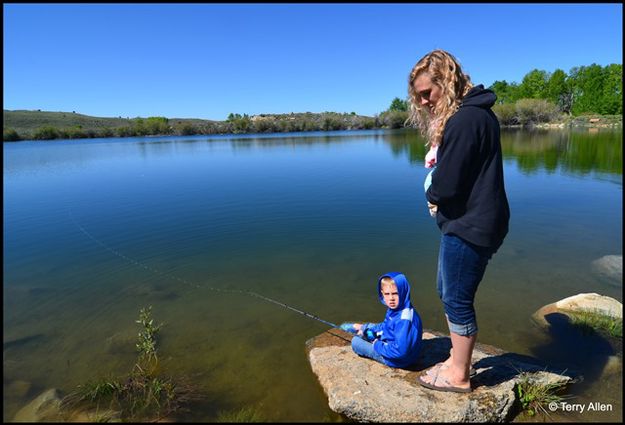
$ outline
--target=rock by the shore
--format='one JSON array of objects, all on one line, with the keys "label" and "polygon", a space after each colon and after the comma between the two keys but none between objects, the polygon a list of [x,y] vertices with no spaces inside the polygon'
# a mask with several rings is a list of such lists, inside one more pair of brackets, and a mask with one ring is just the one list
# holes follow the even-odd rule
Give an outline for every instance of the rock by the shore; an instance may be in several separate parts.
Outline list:
[{"label": "rock by the shore", "polygon": [[133,329],[132,331],[128,330],[129,331],[118,332],[107,338],[105,344],[105,351],[110,354],[116,355],[117,354],[123,354],[136,353],[136,333]]},{"label": "rock by the shore", "polygon": [[50,389],[43,392],[28,404],[18,411],[13,419],[14,422],[53,422],[58,420],[61,402],[61,397],[59,391],[56,389]]},{"label": "rock by the shore", "polygon": [[31,383],[26,381],[20,380],[14,380],[9,384],[7,388],[7,392],[10,397],[22,398],[26,396],[30,390],[32,385]]},{"label": "rock by the shore", "polygon": [[93,422],[122,422],[120,415],[120,412],[110,409],[102,408],[98,408],[94,410],[79,410],[72,412],[66,414],[66,422],[72,422],[86,423]]},{"label": "rock by the shore", "polygon": [[607,358],[604,366],[600,376],[603,377],[608,377],[608,376],[622,373],[622,356],[616,355],[612,355]]},{"label": "rock by the shore", "polygon": [[74,410],[63,410],[61,407],[63,403],[60,391],[52,387],[40,394],[17,412],[13,419],[13,422],[29,422],[33,423],[42,422],[77,422],[81,423],[98,422],[121,422],[120,412],[105,408],[104,406],[92,410],[79,407]]},{"label": "rock by the shore", "polygon": [[435,391],[420,386],[416,379],[430,367],[447,358],[451,345],[449,337],[425,331],[421,357],[411,369],[398,369],[389,367],[372,360],[360,357],[353,352],[350,343],[352,335],[337,329],[332,329],[306,342],[310,364],[328,398],[329,408],[355,421],[368,422],[498,422],[510,420],[516,412],[515,403],[516,395],[514,390],[521,372],[528,372],[533,379],[542,380],[546,383],[568,383],[573,379],[562,371],[551,371],[537,360],[530,357],[506,352],[484,344],[476,344],[473,356],[473,365],[478,373],[472,379],[473,392],[466,394]]},{"label": "rock by the shore", "polygon": [[550,325],[546,317],[552,314],[566,314],[571,311],[586,311],[597,312],[612,317],[622,319],[623,308],[621,303],[616,299],[594,293],[581,293],[544,306],[535,312],[532,316],[533,321],[544,328],[548,328]]},{"label": "rock by the shore", "polygon": [[602,276],[607,278],[609,283],[615,286],[622,286],[623,277],[622,264],[623,264],[622,255],[606,255],[592,262],[593,270]]}]

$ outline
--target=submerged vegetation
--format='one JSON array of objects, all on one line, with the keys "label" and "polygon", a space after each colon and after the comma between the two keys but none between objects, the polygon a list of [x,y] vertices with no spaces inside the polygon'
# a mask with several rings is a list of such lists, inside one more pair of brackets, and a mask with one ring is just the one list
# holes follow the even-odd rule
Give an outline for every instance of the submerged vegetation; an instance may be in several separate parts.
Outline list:
[{"label": "submerged vegetation", "polygon": [[139,319],[135,322],[142,326],[142,329],[139,333],[139,342],[135,345],[139,352],[139,360],[138,364],[149,365],[151,362],[158,362],[156,346],[156,336],[162,325],[155,326],[152,318],[151,317],[151,307],[141,309]]},{"label": "submerged vegetation", "polygon": [[91,380],[82,385],[63,399],[62,406],[65,415],[71,418],[77,412],[98,412],[95,416],[95,420],[109,420],[115,418],[125,421],[150,421],[163,419],[175,413],[188,403],[199,398],[191,385],[162,375],[159,371],[159,365],[156,344],[156,337],[161,325],[156,326],[151,316],[151,307],[141,309],[139,319],[135,322],[142,326],[136,346],[139,353],[137,360],[129,374],[120,378],[109,377]]},{"label": "submerged vegetation", "polygon": [[217,418],[216,422],[223,423],[239,423],[262,422],[266,422],[266,420],[263,416],[258,409],[251,407],[245,407],[237,411],[229,412],[220,412]]}]

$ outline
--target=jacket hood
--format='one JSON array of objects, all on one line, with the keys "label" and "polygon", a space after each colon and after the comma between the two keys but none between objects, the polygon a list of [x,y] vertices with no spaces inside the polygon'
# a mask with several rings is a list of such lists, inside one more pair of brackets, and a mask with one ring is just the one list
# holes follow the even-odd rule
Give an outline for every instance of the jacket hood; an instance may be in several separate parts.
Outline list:
[{"label": "jacket hood", "polygon": [[399,311],[411,307],[410,296],[410,286],[408,281],[404,274],[397,272],[390,272],[381,276],[378,280],[378,284],[377,286],[379,299],[382,304],[388,307],[384,301],[384,299],[381,293],[381,282],[382,278],[387,277],[392,278],[396,284],[398,291],[398,297],[399,299],[398,306],[392,310]]},{"label": "jacket hood", "polygon": [[466,106],[475,106],[485,108],[490,108],[494,105],[497,98],[496,94],[492,90],[483,88],[485,87],[481,84],[473,87],[465,96],[462,101],[461,107]]}]

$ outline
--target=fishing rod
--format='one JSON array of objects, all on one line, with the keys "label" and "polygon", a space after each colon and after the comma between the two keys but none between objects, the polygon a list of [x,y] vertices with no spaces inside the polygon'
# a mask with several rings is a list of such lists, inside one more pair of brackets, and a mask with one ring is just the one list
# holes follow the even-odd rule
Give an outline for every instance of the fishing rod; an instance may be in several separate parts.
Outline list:
[{"label": "fishing rod", "polygon": [[272,299],[250,291],[246,291],[245,293],[250,295],[281,306],[310,318],[316,320],[329,326],[333,328],[339,327],[335,324],[322,319],[317,316],[295,308],[286,304],[280,302]]},{"label": "fishing rod", "polygon": [[68,210],[70,218],[75,225],[83,234],[102,247],[116,256],[136,266],[141,267],[154,273],[187,284],[196,288],[203,287],[217,292],[234,293],[238,293],[248,295],[275,304],[293,311],[304,316],[322,323],[336,329],[338,325],[320,318],[317,316],[291,306],[276,300],[251,291],[246,291],[238,289],[226,289],[203,285],[192,282],[169,273],[163,272],[145,264],[114,249],[110,247],[87,231],[73,216],[71,209]]}]

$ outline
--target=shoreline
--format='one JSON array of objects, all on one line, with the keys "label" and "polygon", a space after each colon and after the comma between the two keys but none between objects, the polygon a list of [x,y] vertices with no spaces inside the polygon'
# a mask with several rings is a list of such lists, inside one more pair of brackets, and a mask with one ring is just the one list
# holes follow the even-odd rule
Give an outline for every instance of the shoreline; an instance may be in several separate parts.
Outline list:
[{"label": "shoreline", "polygon": [[[603,129],[615,129],[622,128],[622,115],[618,119],[594,116],[592,117],[579,117],[564,121],[540,123],[500,125],[500,129],[519,129],[532,130],[536,129],[555,130],[573,130],[586,129],[596,131]],[[188,136],[200,136],[204,135],[209,136],[240,135],[265,134],[287,134],[326,131],[334,131],[332,130],[306,130],[302,131],[295,131],[273,132],[266,133],[260,132],[217,133],[209,134],[173,134],[169,133],[157,134],[153,134],[142,136],[112,136],[64,138],[40,139],[3,140],[3,143],[10,143],[32,141],[75,140],[104,138],[123,139],[131,137],[154,137],[177,136],[183,137]],[[358,128],[333,130],[336,131],[355,131],[378,130],[406,130],[410,127],[391,128],[387,127],[375,127],[377,128],[364,129]]]},{"label": "shoreline", "polygon": [[554,129],[558,130],[571,129],[592,129],[596,130],[601,129],[611,129],[622,128],[622,123],[602,124],[598,125],[594,124],[587,124],[589,125],[582,124],[560,123],[537,123],[539,124],[525,125],[502,125],[501,128],[504,129]]}]

